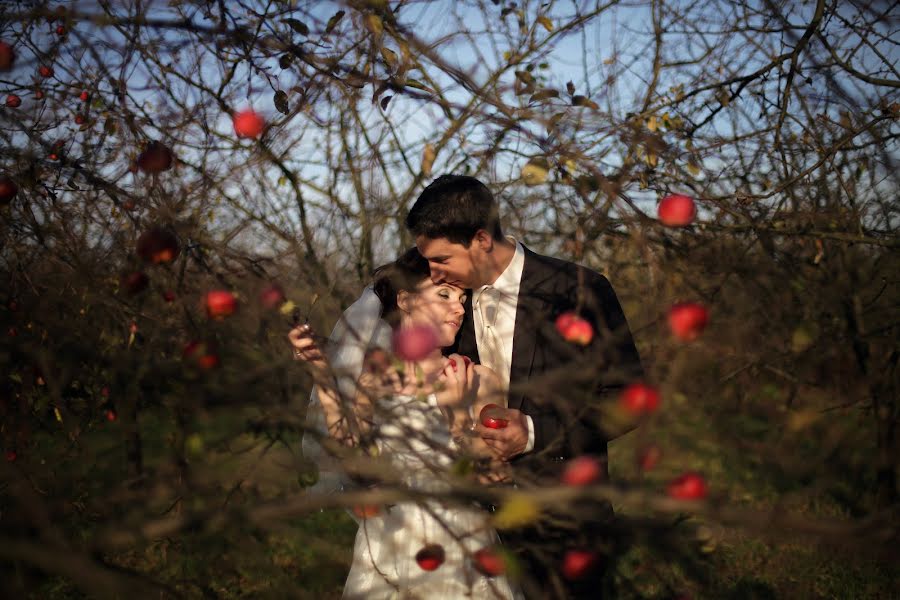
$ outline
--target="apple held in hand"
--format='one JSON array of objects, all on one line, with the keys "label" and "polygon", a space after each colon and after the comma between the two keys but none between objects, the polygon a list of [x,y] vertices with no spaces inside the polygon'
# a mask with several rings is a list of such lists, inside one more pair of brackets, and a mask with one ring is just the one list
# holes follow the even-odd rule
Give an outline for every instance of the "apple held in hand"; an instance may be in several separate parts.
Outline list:
[{"label": "apple held in hand", "polygon": [[442,546],[438,544],[428,544],[416,553],[415,559],[420,568],[426,571],[434,571],[443,564],[445,557],[445,552]]},{"label": "apple held in hand", "polygon": [[171,262],[176,259],[180,252],[180,246],[177,237],[168,229],[161,227],[154,227],[141,234],[137,242],[136,249],[137,254],[145,261],[154,264],[158,264]]},{"label": "apple held in hand", "polygon": [[490,547],[480,549],[473,554],[473,564],[476,570],[487,577],[494,577],[503,574],[506,570],[506,562],[502,553],[495,548]]},{"label": "apple held in hand", "polygon": [[237,300],[232,292],[225,290],[212,290],[205,295],[204,302],[208,317],[212,319],[221,319],[234,313],[237,308]]},{"label": "apple held in hand", "polygon": [[562,475],[561,479],[564,484],[571,486],[583,486],[588,485],[597,481],[603,476],[603,469],[602,465],[597,457],[589,455],[583,455],[568,461]]},{"label": "apple held in hand", "polygon": [[624,389],[619,399],[620,406],[627,412],[633,415],[640,415],[653,413],[658,409],[660,401],[660,394],[656,388],[642,383],[632,383]]},{"label": "apple held in hand", "polygon": [[597,555],[593,552],[586,550],[568,550],[564,557],[562,567],[562,573],[565,578],[571,580],[577,580],[583,578],[593,568],[597,561]]},{"label": "apple held in hand", "polygon": [[682,500],[698,500],[706,497],[708,492],[708,488],[704,478],[699,474],[695,472],[687,472],[670,482],[667,488],[668,495],[674,498]]},{"label": "apple held in hand", "polygon": [[402,360],[414,362],[422,359],[429,355],[439,345],[439,340],[434,328],[427,325],[414,325],[409,327],[398,329],[392,337],[392,348],[395,355]]},{"label": "apple held in hand", "polygon": [[708,322],[709,316],[708,311],[702,304],[686,302],[673,305],[669,311],[668,316],[668,322],[670,329],[675,336],[681,340],[687,342],[696,340],[704,330]]},{"label": "apple held in hand", "polygon": [[479,414],[479,420],[483,426],[492,429],[502,429],[507,427],[509,423],[509,420],[501,417],[503,413],[504,409],[500,406],[494,403],[490,403],[483,407]]},{"label": "apple held in hand", "polygon": [[256,138],[260,136],[265,127],[265,121],[263,117],[251,109],[247,109],[235,113],[233,117],[233,124],[236,135],[240,138]]},{"label": "apple held in hand", "polygon": [[570,311],[560,315],[556,320],[555,325],[558,332],[567,342],[582,346],[586,346],[591,343],[594,333],[592,325],[586,320],[575,313]]},{"label": "apple held in hand", "polygon": [[693,199],[688,196],[680,194],[672,194],[664,198],[660,203],[658,209],[658,215],[660,222],[669,227],[682,227],[690,224],[694,219],[696,215],[696,207]]},{"label": "apple held in hand", "polygon": [[5,205],[10,203],[16,196],[18,192],[18,187],[14,181],[7,175],[2,175],[0,178],[0,205]]}]

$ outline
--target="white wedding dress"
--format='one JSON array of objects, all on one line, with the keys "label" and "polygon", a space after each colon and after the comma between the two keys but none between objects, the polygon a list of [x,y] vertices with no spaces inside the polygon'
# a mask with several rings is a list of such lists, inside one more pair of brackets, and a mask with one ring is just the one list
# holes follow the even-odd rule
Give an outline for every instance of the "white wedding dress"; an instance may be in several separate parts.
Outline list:
[{"label": "white wedding dress", "polygon": [[[473,568],[470,557],[477,550],[497,543],[497,534],[489,523],[488,512],[476,505],[447,504],[437,498],[422,502],[406,501],[381,510],[378,515],[361,520],[355,543],[352,565],[342,596],[348,599],[380,599],[385,598],[435,600],[466,598],[515,600],[522,597],[504,576],[486,577]],[[445,416],[435,404],[413,396],[397,395],[377,401],[376,408],[377,445],[380,456],[387,458],[406,486],[417,491],[438,492],[447,489],[448,485],[442,476],[453,463],[455,450]],[[434,571],[422,570],[415,558],[420,549],[429,544],[442,545],[446,561]]]}]

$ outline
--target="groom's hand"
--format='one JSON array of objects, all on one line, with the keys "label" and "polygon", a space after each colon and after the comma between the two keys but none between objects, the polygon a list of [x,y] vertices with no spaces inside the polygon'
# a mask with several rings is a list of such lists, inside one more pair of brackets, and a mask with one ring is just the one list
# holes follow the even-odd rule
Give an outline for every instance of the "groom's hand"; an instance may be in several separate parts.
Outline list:
[{"label": "groom's hand", "polygon": [[524,452],[528,441],[528,426],[525,414],[516,409],[506,409],[505,417],[509,419],[507,427],[499,429],[488,428],[478,422],[474,430],[502,461],[508,461]]}]

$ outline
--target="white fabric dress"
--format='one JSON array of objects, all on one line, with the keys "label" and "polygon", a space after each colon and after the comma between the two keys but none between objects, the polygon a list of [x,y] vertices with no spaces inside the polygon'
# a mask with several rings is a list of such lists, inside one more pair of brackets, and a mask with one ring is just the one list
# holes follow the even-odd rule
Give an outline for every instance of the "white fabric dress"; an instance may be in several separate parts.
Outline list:
[{"label": "white fabric dress", "polygon": [[[504,576],[486,577],[475,570],[469,558],[473,552],[497,542],[497,533],[490,527],[488,513],[476,505],[445,504],[438,499],[425,502],[402,502],[383,510],[376,516],[361,520],[355,543],[352,566],[342,596],[348,599],[380,599],[385,598],[435,600],[474,598],[514,600],[521,597]],[[436,492],[448,488],[441,475],[452,464],[455,445],[451,439],[446,419],[439,408],[419,397],[396,395],[378,401],[376,405],[377,445],[381,456],[386,457],[411,489]],[[416,553],[428,544],[441,544],[445,553],[445,562],[434,571],[424,571],[415,560]]]}]

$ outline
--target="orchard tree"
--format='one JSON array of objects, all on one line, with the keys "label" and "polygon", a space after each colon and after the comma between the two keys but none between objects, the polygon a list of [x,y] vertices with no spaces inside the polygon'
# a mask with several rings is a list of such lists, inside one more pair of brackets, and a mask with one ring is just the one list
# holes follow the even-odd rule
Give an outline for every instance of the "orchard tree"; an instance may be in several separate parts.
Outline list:
[{"label": "orchard tree", "polygon": [[[897,14],[891,2],[589,1],[274,0],[137,2],[6,2],[0,5],[0,290],[2,329],[0,536],[1,587],[11,597],[234,596],[334,596],[346,575],[354,527],[339,506],[364,517],[407,496],[396,485],[324,495],[304,491],[316,480],[316,465],[299,451],[311,378],[290,356],[284,335],[294,319],[307,319],[325,333],[380,266],[414,244],[402,221],[423,187],[443,172],[471,174],[488,184],[500,200],[505,231],[535,250],[580,262],[607,275],[620,296],[647,370],[647,381],[632,382],[613,406],[592,406],[602,426],[638,429],[610,445],[611,482],[597,479],[593,457],[578,457],[559,483],[506,493],[461,480],[447,496],[498,502],[497,527],[517,527],[545,518],[596,520],[602,500],[612,500],[618,514],[607,541],[559,552],[560,578],[606,568],[611,592],[626,597],[749,594],[837,596],[844,585],[863,595],[886,595],[897,545],[898,437],[898,116]],[[590,344],[594,334],[571,315],[558,326],[563,344]],[[560,411],[575,410],[550,378],[536,386]],[[500,573],[500,554],[488,549],[473,559],[484,572]],[[825,590],[816,575],[826,561],[842,574]],[[429,547],[419,563],[439,569],[444,554]],[[800,583],[785,564],[815,564]],[[375,476],[356,456],[353,464],[368,480]],[[776,558],[759,563],[757,545]]]}]

